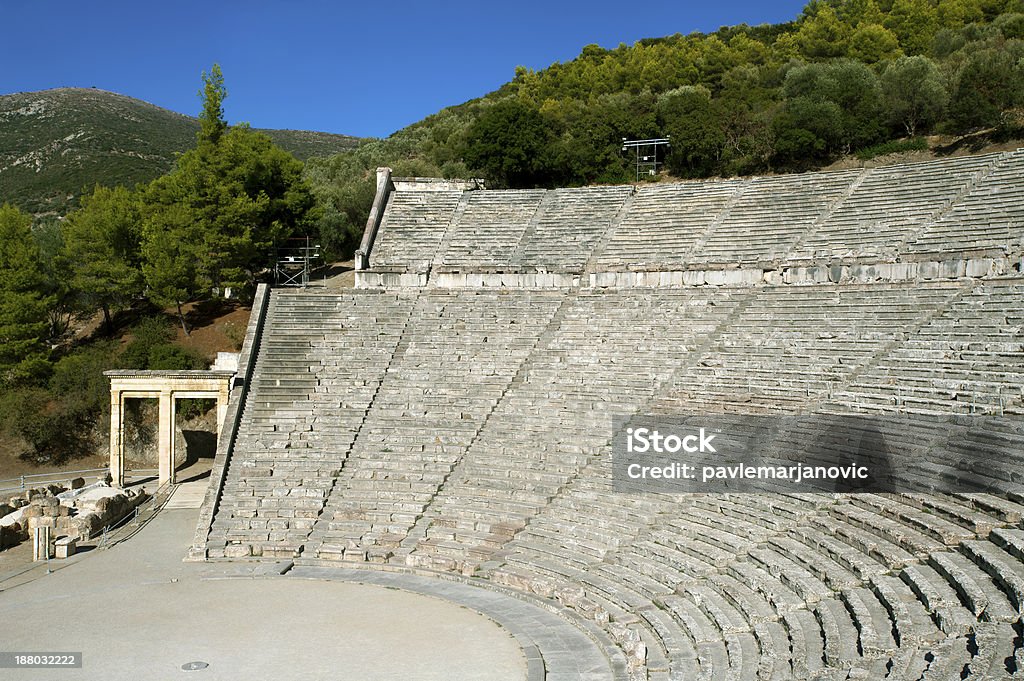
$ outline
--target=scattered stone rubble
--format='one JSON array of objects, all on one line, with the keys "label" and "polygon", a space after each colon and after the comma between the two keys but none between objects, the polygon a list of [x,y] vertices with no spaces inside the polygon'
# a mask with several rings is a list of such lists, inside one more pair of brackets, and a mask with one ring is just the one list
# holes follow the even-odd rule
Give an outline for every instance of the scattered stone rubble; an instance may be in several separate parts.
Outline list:
[{"label": "scattered stone rubble", "polygon": [[56,485],[30,489],[25,494],[0,505],[0,550],[8,548],[28,539],[36,528],[48,527],[51,543],[65,537],[78,540],[87,540],[97,535],[107,526],[114,525],[126,516],[150,496],[143,490],[123,490],[113,487],[103,480],[87,486],[81,478],[76,478],[68,487]]}]

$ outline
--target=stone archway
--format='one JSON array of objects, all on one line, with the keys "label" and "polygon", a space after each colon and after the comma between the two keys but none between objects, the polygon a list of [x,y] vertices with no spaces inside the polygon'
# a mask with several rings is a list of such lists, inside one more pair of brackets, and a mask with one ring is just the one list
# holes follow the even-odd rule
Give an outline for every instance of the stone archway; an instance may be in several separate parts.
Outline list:
[{"label": "stone archway", "polygon": [[135,398],[156,398],[159,402],[158,450],[159,464],[159,485],[176,483],[174,460],[175,400],[189,398],[213,398],[217,400],[217,424],[218,432],[223,425],[229,398],[231,380],[236,372],[219,370],[207,371],[132,371],[117,370],[104,372],[111,384],[110,421],[110,469],[113,485],[124,486],[124,414],[125,400]]}]

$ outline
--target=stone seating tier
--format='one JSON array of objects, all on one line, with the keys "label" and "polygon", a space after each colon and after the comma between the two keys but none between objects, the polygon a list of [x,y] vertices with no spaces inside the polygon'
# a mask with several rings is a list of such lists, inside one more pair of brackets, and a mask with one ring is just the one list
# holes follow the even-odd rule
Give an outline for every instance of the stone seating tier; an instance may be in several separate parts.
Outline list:
[{"label": "stone seating tier", "polygon": [[[1024,498],[1019,495],[834,494],[742,495],[615,493],[609,484],[612,416],[714,409],[772,413],[850,412],[861,394],[956,380],[978,395],[1002,395],[1006,408],[1021,335],[1021,282],[765,287],[744,289],[488,290],[464,289],[335,294],[273,293],[254,372],[208,545],[209,556],[340,560],[461,573],[548,598],[597,624],[649,678],[957,678],[963,669],[989,675],[1020,659],[1019,627],[1024,601]],[[1023,441],[1015,426],[957,444],[1003,451]],[[913,456],[925,451],[921,431],[884,430],[890,445]],[[971,472],[1001,485],[1014,479],[1013,458]],[[916,362],[956,349],[956,362],[933,364],[932,374]],[[936,401],[915,405],[934,414],[956,413],[955,403]],[[779,447],[807,433],[781,429],[765,448]],[[879,401],[869,413],[900,413],[901,403]]]},{"label": "stone seating tier", "polygon": [[891,265],[928,261],[921,278],[935,278],[943,267],[957,271],[956,259],[998,257],[1017,267],[1024,252],[1024,150],[870,169],[694,182],[545,190],[392,192],[369,261],[376,272],[394,273],[399,286],[422,286],[432,279],[449,281],[436,272],[554,273],[557,282],[574,273],[600,274],[626,270],[671,272],[741,270],[759,273],[763,269],[792,274],[801,268],[836,264]]}]

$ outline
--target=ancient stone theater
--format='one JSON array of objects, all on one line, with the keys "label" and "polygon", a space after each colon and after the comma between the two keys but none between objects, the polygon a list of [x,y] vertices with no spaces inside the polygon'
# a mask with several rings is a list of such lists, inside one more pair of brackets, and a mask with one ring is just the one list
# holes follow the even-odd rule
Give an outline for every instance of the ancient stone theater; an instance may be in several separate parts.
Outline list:
[{"label": "ancient stone theater", "polygon": [[[541,606],[587,637],[601,652],[600,662],[577,679],[998,679],[1024,670],[1024,425],[1024,150],[886,167],[724,180],[558,189],[490,190],[478,182],[398,177],[379,169],[376,197],[357,258],[354,289],[259,289],[190,557],[202,561],[284,561],[297,568],[333,565],[379,574],[413,574]],[[615,442],[639,420],[682,416],[743,435],[756,461],[780,461],[795,441],[836,442],[834,423],[874,423],[857,450],[869,458],[884,447],[890,486],[812,488],[789,481],[701,490],[618,478]],[[535,678],[567,678],[564,661],[540,645],[529,654]]]}]

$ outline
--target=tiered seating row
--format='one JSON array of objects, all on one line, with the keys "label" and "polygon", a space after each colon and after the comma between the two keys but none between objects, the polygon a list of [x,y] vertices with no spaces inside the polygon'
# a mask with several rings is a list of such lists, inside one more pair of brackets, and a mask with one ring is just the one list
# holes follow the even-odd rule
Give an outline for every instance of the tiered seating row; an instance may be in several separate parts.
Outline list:
[{"label": "tiered seating row", "polygon": [[695,263],[737,264],[746,265],[767,264],[783,260],[802,235],[825,216],[827,210],[851,185],[859,173],[850,171],[758,178],[750,181],[717,224],[713,225],[703,245],[698,247],[691,260]]},{"label": "tiered seating row", "polygon": [[1021,404],[1021,377],[1024,372],[1024,284],[1018,280],[1001,285],[983,285],[963,294],[958,300],[847,388],[835,394],[835,401],[849,410],[887,412],[898,411],[973,414],[999,414]]},{"label": "tiered seating row", "polygon": [[[613,415],[627,416],[656,391],[678,366],[692,358],[693,349],[725,323],[744,296],[721,293],[710,299],[704,292],[657,292],[636,290],[619,294],[593,293],[572,297],[560,315],[558,328],[543,346],[539,346],[484,427],[479,440],[468,452],[431,507],[425,539],[417,545],[414,560],[426,565],[459,559],[461,569],[470,569],[505,543],[574,476],[587,459],[603,449],[610,439]],[[648,320],[642,334],[652,341],[643,341],[635,325],[638,318]],[[674,337],[669,347],[653,339]]]},{"label": "tiered seating row", "polygon": [[790,260],[856,257],[878,261],[895,257],[903,243],[919,229],[947,209],[960,194],[994,165],[999,156],[986,155],[878,168],[866,172],[862,180],[855,188],[802,243],[800,247],[790,256]]},{"label": "tiered seating row", "polygon": [[979,183],[941,219],[927,227],[921,235],[908,246],[909,252],[963,252],[996,250],[1002,252],[1020,250],[1024,234],[1024,150],[1018,150],[999,159],[987,177]]},{"label": "tiered seating row", "polygon": [[401,294],[354,294],[347,297],[273,292],[251,385],[229,466],[222,498],[211,534],[211,543],[232,555],[290,555],[298,550],[318,516],[399,341],[415,297]]},{"label": "tiered seating row", "polygon": [[555,292],[509,294],[467,291],[421,295],[409,318],[404,341],[383,378],[372,405],[305,551],[323,558],[384,560],[390,557],[425,510],[507,390],[510,383],[562,301],[562,295]]},{"label": "tiered seating row", "polygon": [[999,253],[1014,256],[1024,251],[1024,150],[856,171],[822,172],[738,180],[546,190],[478,191],[399,191],[392,194],[370,259],[374,268],[422,272],[432,264],[463,270],[578,272],[588,266],[592,271],[643,270],[691,270],[798,266],[833,262],[890,263],[903,256],[913,259]]},{"label": "tiered seating row", "polygon": [[458,216],[457,228],[453,229],[450,242],[439,255],[440,264],[447,266],[470,265],[481,268],[508,266],[524,233],[546,194],[545,190],[525,190],[519,191],[485,192],[466,192],[461,199],[464,203]]},{"label": "tiered seating row", "polygon": [[[1019,629],[1024,607],[1024,497],[1019,491],[1020,427],[980,432],[976,440],[950,444],[992,452],[994,460],[965,473],[1018,488],[1008,494],[623,494],[612,490],[609,446],[615,417],[644,413],[851,411],[866,390],[883,384],[917,355],[954,348],[969,365],[941,365],[928,380],[992,373],[971,385],[980,395],[1000,394],[1024,368],[1014,363],[1021,337],[1021,283],[1007,282],[964,288],[945,285],[763,287],[759,289],[487,292],[473,289],[329,296],[273,294],[267,328],[212,535],[210,556],[277,555],[381,562],[460,572],[548,596],[596,621],[652,676],[710,678],[957,678],[964,669],[983,676],[1012,668],[1022,657]],[[924,432],[882,428],[883,439],[908,458],[936,457]],[[935,401],[916,405],[929,413],[953,414],[951,404]],[[780,429],[766,449],[809,434]],[[935,461],[956,460],[957,451],[939,451]],[[871,413],[895,412],[907,406],[885,404]],[[911,375],[895,382],[914,386]]]},{"label": "tiered seating row", "polygon": [[582,271],[600,240],[612,227],[621,208],[634,189],[626,186],[554,189],[532,230],[527,232],[511,264],[521,268],[549,269],[555,271]]},{"label": "tiered seating row", "polygon": [[390,197],[371,255],[371,265],[376,268],[396,268],[411,271],[422,271],[430,265],[443,238],[463,192],[450,190],[423,192],[394,192]]}]

